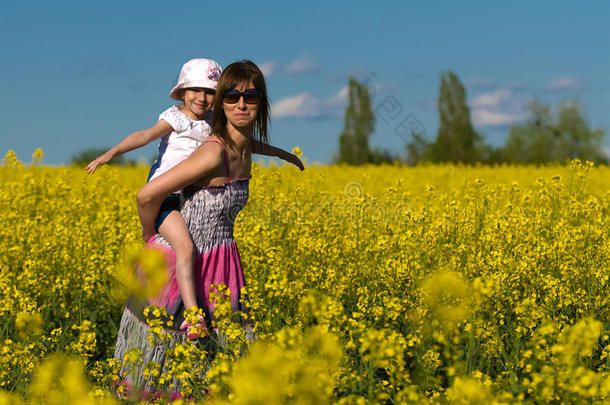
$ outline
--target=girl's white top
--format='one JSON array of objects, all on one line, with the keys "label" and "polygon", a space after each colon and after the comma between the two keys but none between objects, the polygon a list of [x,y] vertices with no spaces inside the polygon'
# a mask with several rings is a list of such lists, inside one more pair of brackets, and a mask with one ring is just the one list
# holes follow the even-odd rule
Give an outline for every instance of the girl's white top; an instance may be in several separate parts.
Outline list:
[{"label": "girl's white top", "polygon": [[161,175],[188,157],[211,133],[212,111],[207,112],[203,120],[197,121],[191,119],[187,116],[174,105],[159,115],[159,120],[164,120],[174,129],[171,133],[161,138],[159,149],[159,156],[151,168],[148,180],[149,181]]}]

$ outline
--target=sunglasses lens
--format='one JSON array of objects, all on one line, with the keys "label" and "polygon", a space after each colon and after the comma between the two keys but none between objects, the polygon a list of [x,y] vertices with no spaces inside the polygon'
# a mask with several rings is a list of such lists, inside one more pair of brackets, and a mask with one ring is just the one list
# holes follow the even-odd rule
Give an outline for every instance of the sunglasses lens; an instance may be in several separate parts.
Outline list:
[{"label": "sunglasses lens", "polygon": [[253,94],[249,94],[248,93],[244,94],[244,99],[245,103],[250,104],[254,104],[258,103],[259,99],[259,97],[258,93]]},{"label": "sunglasses lens", "polygon": [[234,90],[228,90],[225,92],[223,100],[228,103],[232,104],[237,103],[242,95],[244,98],[244,102],[248,104],[254,104],[258,103],[259,99],[259,92],[256,90],[247,90],[242,93],[238,91],[233,89]]},{"label": "sunglasses lens", "polygon": [[229,93],[229,92],[224,95],[224,101],[228,103],[233,104],[238,102],[241,95],[238,93]]}]

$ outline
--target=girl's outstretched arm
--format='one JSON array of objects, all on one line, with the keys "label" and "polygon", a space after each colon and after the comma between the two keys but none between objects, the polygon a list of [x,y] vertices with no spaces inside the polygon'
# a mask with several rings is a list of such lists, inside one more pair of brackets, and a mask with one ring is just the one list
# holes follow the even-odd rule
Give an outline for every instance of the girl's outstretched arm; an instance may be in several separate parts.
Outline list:
[{"label": "girl's outstretched arm", "polygon": [[254,140],[252,145],[252,149],[253,153],[255,153],[268,156],[277,157],[281,159],[298,167],[301,171],[304,170],[303,164],[297,156],[282,149]]},{"label": "girl's outstretched arm", "polygon": [[170,124],[163,120],[159,120],[155,125],[149,128],[131,133],[131,134],[118,144],[94,160],[85,168],[89,174],[94,173],[97,166],[107,163],[113,158],[135,149],[139,148],[171,132],[173,129]]}]

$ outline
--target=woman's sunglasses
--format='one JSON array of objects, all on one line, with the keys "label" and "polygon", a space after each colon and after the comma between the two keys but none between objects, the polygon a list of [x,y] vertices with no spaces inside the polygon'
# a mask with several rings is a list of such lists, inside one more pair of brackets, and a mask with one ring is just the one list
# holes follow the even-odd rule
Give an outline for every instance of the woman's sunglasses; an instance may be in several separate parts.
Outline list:
[{"label": "woman's sunglasses", "polygon": [[225,91],[223,101],[230,104],[236,104],[243,95],[244,99],[244,102],[248,104],[257,104],[259,100],[260,96],[260,92],[254,89],[250,90],[245,90],[244,92],[240,92],[234,89],[230,89]]}]

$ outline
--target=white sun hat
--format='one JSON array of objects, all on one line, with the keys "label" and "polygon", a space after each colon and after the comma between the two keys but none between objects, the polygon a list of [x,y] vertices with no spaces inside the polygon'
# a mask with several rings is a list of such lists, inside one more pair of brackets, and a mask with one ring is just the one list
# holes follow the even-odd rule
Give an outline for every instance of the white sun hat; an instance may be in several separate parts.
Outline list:
[{"label": "white sun hat", "polygon": [[178,83],[171,91],[169,95],[172,99],[181,100],[178,96],[179,90],[186,88],[191,88],[195,87],[216,90],[218,80],[222,72],[222,69],[218,63],[210,59],[196,58],[198,59],[193,59],[184,64],[179,75]]}]

